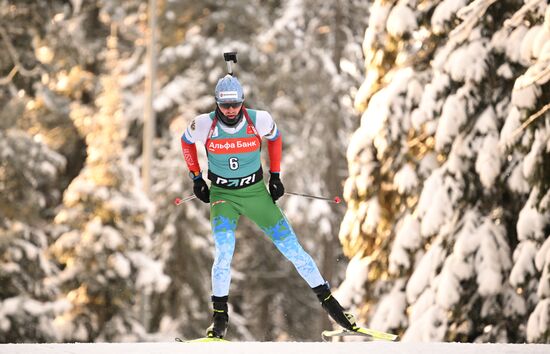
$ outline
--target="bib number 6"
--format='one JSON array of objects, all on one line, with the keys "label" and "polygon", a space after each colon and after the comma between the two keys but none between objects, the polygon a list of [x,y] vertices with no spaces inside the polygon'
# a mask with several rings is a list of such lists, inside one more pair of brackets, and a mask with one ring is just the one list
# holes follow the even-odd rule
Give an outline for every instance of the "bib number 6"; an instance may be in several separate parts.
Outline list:
[{"label": "bib number 6", "polygon": [[237,170],[239,167],[238,158],[236,157],[233,157],[229,158],[229,168],[232,170]]}]

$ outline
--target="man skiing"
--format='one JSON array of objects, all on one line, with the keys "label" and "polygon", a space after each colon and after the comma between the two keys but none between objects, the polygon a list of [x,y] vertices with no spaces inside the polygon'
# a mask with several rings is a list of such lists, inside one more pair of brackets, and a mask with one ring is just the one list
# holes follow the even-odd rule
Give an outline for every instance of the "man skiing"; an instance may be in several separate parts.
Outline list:
[{"label": "man skiing", "polygon": [[[217,105],[215,111],[195,117],[182,136],[181,141],[184,158],[194,184],[193,190],[197,198],[206,203],[210,203],[210,218],[215,247],[215,257],[212,269],[212,283],[213,323],[207,330],[207,337],[224,338],[228,324],[228,299],[231,276],[230,266],[235,246],[235,231],[240,215],[244,215],[254,222],[266,233],[277,248],[295,267],[317,296],[323,307],[334,321],[344,328],[352,331],[357,329],[354,316],[346,312],[332,295],[329,286],[320,273],[313,259],[302,247],[283,213],[275,203],[284,193],[284,187],[280,177],[280,164],[282,152],[282,139],[281,134],[268,111],[248,109],[244,106],[244,93],[239,80],[230,73],[218,81],[215,90],[215,98]],[[205,144],[208,161],[208,178],[211,182],[210,190],[203,177],[197,157],[196,141]],[[262,137],[267,139],[270,178],[268,184],[269,192],[262,180],[263,176],[260,154]]]}]

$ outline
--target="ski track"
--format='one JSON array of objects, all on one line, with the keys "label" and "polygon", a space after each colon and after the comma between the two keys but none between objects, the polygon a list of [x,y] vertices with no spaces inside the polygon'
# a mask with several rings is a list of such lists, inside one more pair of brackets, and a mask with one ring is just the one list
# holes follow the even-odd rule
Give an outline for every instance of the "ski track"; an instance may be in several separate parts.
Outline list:
[{"label": "ski track", "polygon": [[366,342],[327,343],[319,342],[243,342],[221,343],[168,343],[164,342],[154,343],[148,342],[146,343],[81,343],[59,344],[0,344],[0,354],[122,354],[126,353],[137,354],[180,354],[184,353],[201,354],[292,354],[304,354],[308,353],[317,354],[434,354],[513,354],[519,353],[540,354],[550,354],[550,344],[481,344],[457,343]]}]

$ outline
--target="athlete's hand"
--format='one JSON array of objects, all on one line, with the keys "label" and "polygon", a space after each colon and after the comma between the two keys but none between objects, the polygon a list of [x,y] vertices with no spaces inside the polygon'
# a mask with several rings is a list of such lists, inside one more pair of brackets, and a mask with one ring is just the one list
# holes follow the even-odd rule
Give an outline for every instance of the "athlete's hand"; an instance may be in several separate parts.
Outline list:
[{"label": "athlete's hand", "polygon": [[209,203],[210,201],[209,197],[210,193],[208,186],[202,177],[200,177],[193,180],[194,183],[193,190],[196,197],[205,203]]},{"label": "athlete's hand", "polygon": [[274,202],[284,195],[284,187],[281,180],[280,179],[279,173],[270,172],[269,189],[269,191]]}]

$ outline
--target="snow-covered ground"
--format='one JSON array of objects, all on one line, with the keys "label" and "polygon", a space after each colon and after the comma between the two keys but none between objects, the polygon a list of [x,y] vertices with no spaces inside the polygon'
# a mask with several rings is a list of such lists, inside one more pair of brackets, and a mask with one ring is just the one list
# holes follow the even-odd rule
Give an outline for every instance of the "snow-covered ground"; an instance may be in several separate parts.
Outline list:
[{"label": "snow-covered ground", "polygon": [[177,343],[89,343],[67,344],[6,344],[0,345],[0,353],[5,354],[108,354],[122,354],[126,353],[137,354],[179,354],[183,353],[202,354],[289,354],[293,353],[300,354],[314,353],[319,354],[440,354],[514,354],[518,353],[541,354],[550,354],[550,345],[546,344],[479,344],[457,343],[421,343],[399,342],[394,343],[384,342],[354,342],[340,343],[304,342],[234,342],[232,343],[195,343],[191,344]]}]

